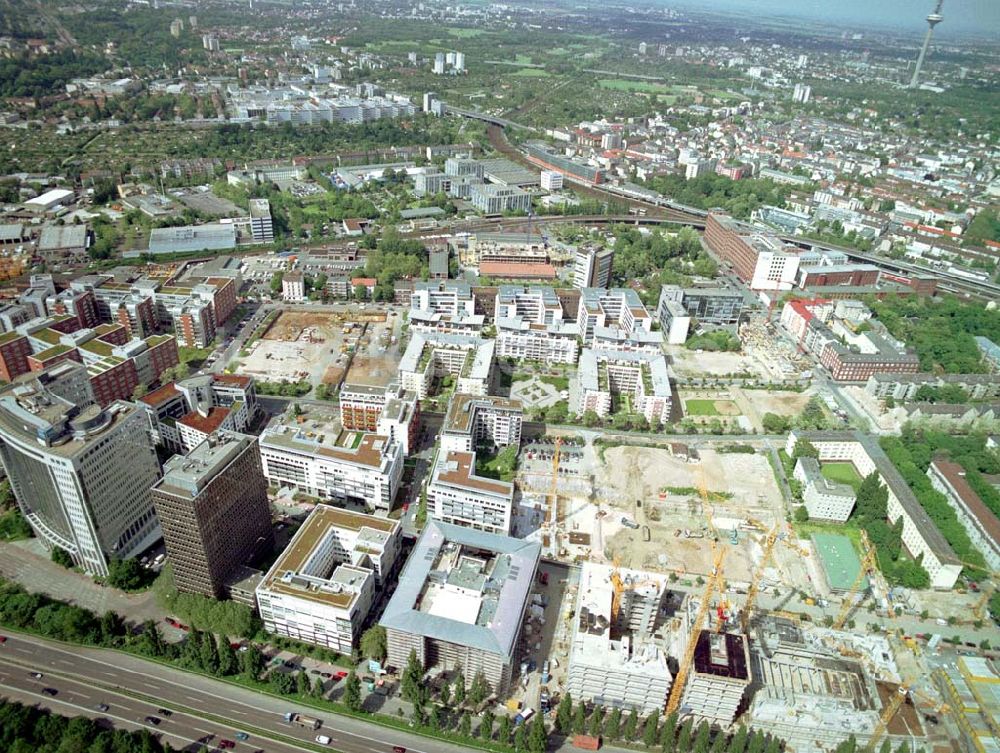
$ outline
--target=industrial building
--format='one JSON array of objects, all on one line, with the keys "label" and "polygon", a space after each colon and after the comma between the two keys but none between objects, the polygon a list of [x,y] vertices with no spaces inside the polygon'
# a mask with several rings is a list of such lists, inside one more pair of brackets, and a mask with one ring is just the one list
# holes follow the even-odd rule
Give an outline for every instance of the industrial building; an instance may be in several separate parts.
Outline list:
[{"label": "industrial building", "polygon": [[427,490],[428,515],[440,521],[504,535],[511,534],[514,499],[514,484],[476,475],[476,452],[446,451],[442,449],[434,466]]},{"label": "industrial building", "polygon": [[580,575],[567,674],[567,690],[576,701],[585,701],[606,708],[633,709],[644,715],[661,711],[666,703],[672,682],[662,635],[658,635],[659,621],[668,590],[666,575],[615,568],[607,565],[584,562]]},{"label": "industrial building", "polygon": [[7,387],[0,395],[0,457],[19,507],[34,532],[47,548],[59,547],[66,551],[77,565],[92,575],[108,576],[108,560],[112,557],[127,559],[149,547],[162,536],[149,491],[161,472],[140,411],[128,403],[116,402],[104,409],[94,404],[82,408],[49,392],[38,383],[25,382]]},{"label": "industrial building", "polygon": [[348,656],[356,646],[361,630],[379,589],[383,587],[394,567],[400,550],[401,539],[399,522],[320,504],[316,506],[256,589],[257,603],[266,631],[328,648]]},{"label": "industrial building", "polygon": [[160,521],[176,587],[179,591],[219,599],[227,596],[227,584],[246,563],[270,552],[274,544],[266,481],[263,476],[256,440],[253,436],[222,432],[211,436],[186,455],[175,455],[164,465],[164,475],[152,488],[153,501]]},{"label": "industrial building", "polygon": [[921,563],[930,577],[930,583],[933,588],[950,589],[954,586],[963,568],[951,547],[921,505],[908,485],[875,439],[859,432],[847,431],[812,431],[792,430],[786,443],[786,452],[792,456],[797,441],[805,439],[818,449],[820,462],[851,462],[860,476],[865,477],[876,471],[889,492],[888,509],[888,521],[892,524],[903,518],[902,543],[913,558],[923,557]]},{"label": "industrial building", "polygon": [[514,670],[517,646],[542,548],[537,543],[448,524],[431,519],[423,529],[400,576],[398,584],[379,622],[387,632],[388,652],[387,666],[402,670],[412,651],[425,670],[462,670],[468,678],[481,672],[495,694],[501,697],[509,690]]}]

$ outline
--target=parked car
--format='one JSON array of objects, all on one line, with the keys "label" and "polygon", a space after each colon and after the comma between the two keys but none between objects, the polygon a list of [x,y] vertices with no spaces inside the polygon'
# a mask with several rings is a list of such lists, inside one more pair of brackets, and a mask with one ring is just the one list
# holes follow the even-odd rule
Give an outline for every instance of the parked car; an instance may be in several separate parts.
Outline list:
[{"label": "parked car", "polygon": [[99,711],[103,713],[108,711],[110,707],[106,704],[104,703],[100,703],[102,704],[98,704],[95,708]]},{"label": "parked car", "polygon": [[154,726],[159,726],[162,720],[155,716],[150,715],[145,717],[145,721],[150,724]]}]

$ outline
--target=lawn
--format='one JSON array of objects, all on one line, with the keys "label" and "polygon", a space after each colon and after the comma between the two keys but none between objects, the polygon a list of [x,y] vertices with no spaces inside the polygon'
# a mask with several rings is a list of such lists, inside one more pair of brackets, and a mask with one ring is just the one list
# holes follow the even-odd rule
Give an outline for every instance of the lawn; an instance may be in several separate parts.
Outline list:
[{"label": "lawn", "polygon": [[461,38],[470,38],[478,36],[485,33],[483,30],[474,28],[456,27],[448,27],[447,31],[450,35]]},{"label": "lawn", "polygon": [[851,486],[856,490],[859,488],[863,480],[856,470],[851,462],[830,462],[821,464],[821,471],[823,476],[832,481],[843,483]]},{"label": "lawn", "polygon": [[693,399],[685,401],[686,413],[692,416],[718,416],[720,414],[715,405],[715,401],[706,399]]},{"label": "lawn", "polygon": [[597,82],[602,88],[615,90],[654,93],[666,94],[671,92],[673,88],[671,85],[646,81],[637,81],[617,79],[601,79]]},{"label": "lawn", "polygon": [[190,364],[192,368],[199,368],[204,361],[211,353],[213,347],[203,348],[198,348],[181,346],[177,348],[180,363],[186,363]]},{"label": "lawn", "polygon": [[547,78],[553,75],[544,69],[530,68],[524,68],[516,71],[511,75],[526,77]]}]

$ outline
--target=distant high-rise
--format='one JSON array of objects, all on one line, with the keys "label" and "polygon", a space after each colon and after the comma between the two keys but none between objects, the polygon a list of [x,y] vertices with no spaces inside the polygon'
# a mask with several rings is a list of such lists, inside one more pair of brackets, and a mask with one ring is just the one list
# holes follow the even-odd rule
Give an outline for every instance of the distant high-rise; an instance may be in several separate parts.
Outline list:
[{"label": "distant high-rise", "polygon": [[445,57],[444,53],[436,53],[435,58],[433,65],[433,73],[439,75],[444,74],[445,68]]},{"label": "distant high-rise", "polygon": [[463,71],[465,70],[465,54],[461,52],[455,52],[454,66],[456,70]]},{"label": "distant high-rise", "polygon": [[796,84],[793,93],[793,101],[801,103],[808,103],[811,96],[811,87],[808,85],[800,84]]},{"label": "distant high-rise", "polygon": [[574,288],[608,288],[611,281],[611,273],[614,257],[614,249],[609,247],[601,249],[590,247],[577,249],[574,270]]},{"label": "distant high-rise", "polygon": [[166,463],[164,475],[152,489],[152,496],[160,519],[176,585],[180,591],[218,598],[225,596],[227,580],[252,558],[268,552],[273,544],[267,489],[255,437],[222,431],[199,445],[187,456],[176,455]]},{"label": "distant high-rise", "polygon": [[919,79],[922,67],[933,36],[934,28],[944,19],[941,15],[943,0],[936,0],[936,5],[934,11],[927,16],[928,30],[924,39],[909,86],[909,88],[916,88],[919,84]]},{"label": "distant high-rise", "polygon": [[54,394],[36,380],[11,387],[0,396],[0,457],[21,511],[46,548],[61,547],[89,574],[108,576],[108,559],[134,557],[162,537],[149,490],[161,472],[147,429],[144,412],[126,402],[116,402],[104,409],[94,404],[82,408]]}]

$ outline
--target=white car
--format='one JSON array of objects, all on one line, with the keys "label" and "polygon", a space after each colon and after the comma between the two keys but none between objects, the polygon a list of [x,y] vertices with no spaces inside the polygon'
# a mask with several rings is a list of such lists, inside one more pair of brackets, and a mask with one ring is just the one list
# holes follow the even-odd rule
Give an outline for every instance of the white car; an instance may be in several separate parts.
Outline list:
[{"label": "white car", "polygon": [[317,735],[315,739],[316,742],[322,745],[329,745],[331,742],[331,737],[324,735]]}]

